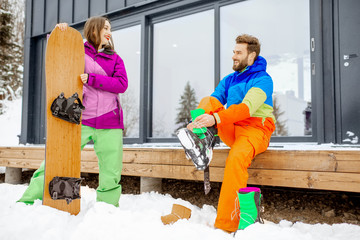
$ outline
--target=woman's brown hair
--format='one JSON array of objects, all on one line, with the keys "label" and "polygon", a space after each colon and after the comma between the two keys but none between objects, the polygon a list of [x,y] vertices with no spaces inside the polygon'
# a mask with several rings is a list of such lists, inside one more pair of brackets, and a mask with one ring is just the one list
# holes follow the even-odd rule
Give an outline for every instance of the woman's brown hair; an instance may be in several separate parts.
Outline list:
[{"label": "woman's brown hair", "polygon": [[[105,24],[105,21],[111,22],[106,18],[104,17],[90,17],[86,22],[84,28],[84,35],[86,39],[90,44],[94,46],[97,51],[99,47],[99,46],[101,42],[100,31],[104,28]],[[114,52],[114,47],[112,37],[110,37],[110,39],[109,44],[105,45],[104,48],[104,52],[108,54],[113,54]]]}]

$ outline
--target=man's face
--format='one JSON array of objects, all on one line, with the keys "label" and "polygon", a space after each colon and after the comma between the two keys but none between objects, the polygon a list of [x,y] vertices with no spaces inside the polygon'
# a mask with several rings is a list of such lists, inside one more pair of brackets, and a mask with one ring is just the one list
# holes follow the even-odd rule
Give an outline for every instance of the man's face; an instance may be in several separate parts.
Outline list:
[{"label": "man's face", "polygon": [[236,44],[234,49],[233,52],[234,54],[232,58],[233,60],[233,70],[236,71],[241,71],[249,65],[249,55],[247,49],[247,43],[239,43],[241,44]]}]

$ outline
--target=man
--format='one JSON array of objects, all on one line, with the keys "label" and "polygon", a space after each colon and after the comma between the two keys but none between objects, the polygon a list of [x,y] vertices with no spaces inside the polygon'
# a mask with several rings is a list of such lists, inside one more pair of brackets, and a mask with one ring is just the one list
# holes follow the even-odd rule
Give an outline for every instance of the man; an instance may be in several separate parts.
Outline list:
[{"label": "man", "polygon": [[[256,155],[265,151],[269,144],[270,138],[275,128],[274,122],[272,97],[273,91],[273,83],[271,78],[266,71],[266,61],[263,57],[259,56],[260,50],[260,44],[257,38],[245,34],[237,37],[233,58],[233,68],[234,72],[225,77],[219,84],[211,95],[202,99],[198,107],[205,110],[205,114],[200,115],[186,127],[191,131],[195,128],[216,126],[219,136],[224,143],[230,147],[230,151],[226,161],[224,176],[219,199],[215,227],[228,232],[233,232],[238,229],[239,221],[239,214],[237,194],[238,190],[247,186],[248,174],[247,170],[250,165],[252,160]],[[225,104],[227,104],[227,109],[224,108]]]}]

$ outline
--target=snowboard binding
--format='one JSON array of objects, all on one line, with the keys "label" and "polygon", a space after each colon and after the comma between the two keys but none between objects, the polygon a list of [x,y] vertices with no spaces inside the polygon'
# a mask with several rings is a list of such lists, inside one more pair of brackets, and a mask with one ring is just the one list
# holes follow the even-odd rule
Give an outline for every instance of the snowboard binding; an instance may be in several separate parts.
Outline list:
[{"label": "snowboard binding", "polygon": [[49,186],[49,192],[52,199],[55,200],[65,199],[67,203],[68,204],[69,204],[75,199],[79,199],[80,197],[80,189],[82,178],[59,177],[55,177],[50,181]]},{"label": "snowboard binding", "polygon": [[206,195],[211,191],[210,180],[209,165],[212,159],[213,149],[215,145],[220,143],[220,139],[217,135],[217,129],[214,127],[208,127],[202,134],[202,139],[199,138],[199,136],[186,128],[182,128],[177,131],[176,134],[179,139],[181,144],[185,151],[186,156],[189,160],[191,159],[197,170],[204,170],[204,190]]},{"label": "snowboard binding", "polygon": [[189,160],[191,159],[197,170],[205,170],[209,165],[212,159],[213,149],[216,144],[219,143],[219,139],[216,135],[216,130],[214,127],[210,127],[204,132],[205,138],[201,139],[194,133],[186,128],[179,129],[176,133],[177,137],[179,138],[180,142],[184,149],[186,155]]},{"label": "snowboard binding", "polygon": [[51,109],[52,115],[61,119],[67,121],[71,123],[80,124],[81,111],[85,109],[85,108],[82,104],[81,100],[79,98],[77,93],[74,93],[71,97],[67,99],[64,95],[63,91],[53,102],[51,106]]}]

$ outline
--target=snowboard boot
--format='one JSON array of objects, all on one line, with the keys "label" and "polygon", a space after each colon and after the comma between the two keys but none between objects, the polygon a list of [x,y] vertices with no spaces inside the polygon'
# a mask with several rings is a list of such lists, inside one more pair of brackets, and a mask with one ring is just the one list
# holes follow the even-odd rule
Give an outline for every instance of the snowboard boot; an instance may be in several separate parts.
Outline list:
[{"label": "snowboard boot", "polygon": [[191,159],[197,170],[204,170],[204,191],[206,195],[211,191],[210,180],[209,165],[212,159],[213,149],[215,145],[220,143],[220,139],[217,135],[217,130],[214,126],[209,128],[207,128],[205,133],[203,133],[203,139],[200,139],[198,135],[192,132],[186,128],[183,128],[177,131],[177,135],[188,159]]},{"label": "snowboard boot", "polygon": [[217,129],[214,127],[208,127],[206,131],[202,133],[204,138],[200,139],[198,135],[192,132],[186,128],[179,129],[176,133],[177,137],[178,137],[188,159],[191,159],[193,163],[198,170],[205,170],[209,165],[212,159],[213,150],[214,146],[221,141],[217,135]]},{"label": "snowboard boot", "polygon": [[263,223],[263,221],[261,217],[261,197],[262,197],[260,189],[255,187],[245,187],[247,188],[243,188],[239,189],[238,195],[240,210],[240,219],[238,229],[241,230],[245,229],[245,228],[254,223],[257,222]]}]

